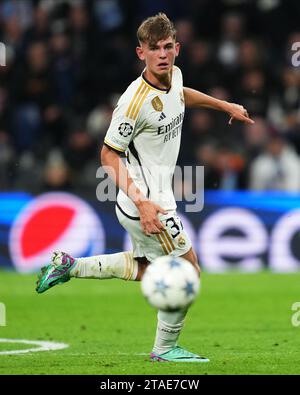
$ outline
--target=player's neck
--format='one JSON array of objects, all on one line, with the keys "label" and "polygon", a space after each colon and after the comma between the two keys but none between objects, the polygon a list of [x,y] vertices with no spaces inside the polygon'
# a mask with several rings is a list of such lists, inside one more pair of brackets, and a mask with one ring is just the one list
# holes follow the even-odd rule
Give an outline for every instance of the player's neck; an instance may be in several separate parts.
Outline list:
[{"label": "player's neck", "polygon": [[170,89],[171,83],[171,79],[172,77],[171,72],[167,74],[160,76],[153,74],[153,73],[146,69],[144,73],[143,72],[143,77],[150,83],[155,87],[159,89],[166,90]]}]

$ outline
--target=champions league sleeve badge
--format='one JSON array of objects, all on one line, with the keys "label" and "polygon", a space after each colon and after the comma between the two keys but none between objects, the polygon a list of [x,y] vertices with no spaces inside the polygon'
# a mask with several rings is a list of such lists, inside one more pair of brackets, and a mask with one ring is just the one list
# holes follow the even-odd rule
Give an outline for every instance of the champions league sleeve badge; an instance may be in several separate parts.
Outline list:
[{"label": "champions league sleeve badge", "polygon": [[118,130],[119,130],[119,134],[124,137],[127,137],[131,135],[133,131],[133,126],[126,122],[120,124]]}]

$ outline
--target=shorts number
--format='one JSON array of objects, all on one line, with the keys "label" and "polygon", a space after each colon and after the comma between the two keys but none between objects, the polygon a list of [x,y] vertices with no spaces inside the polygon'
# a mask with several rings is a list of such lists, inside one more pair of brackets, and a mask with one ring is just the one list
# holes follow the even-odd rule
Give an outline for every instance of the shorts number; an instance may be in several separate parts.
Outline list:
[{"label": "shorts number", "polygon": [[[177,237],[180,233],[183,228],[181,221],[180,222],[179,218],[175,218],[178,220],[176,221],[174,217],[171,217],[166,220],[166,224],[171,230],[171,235],[173,239]],[[181,225],[181,230],[180,228]]]}]

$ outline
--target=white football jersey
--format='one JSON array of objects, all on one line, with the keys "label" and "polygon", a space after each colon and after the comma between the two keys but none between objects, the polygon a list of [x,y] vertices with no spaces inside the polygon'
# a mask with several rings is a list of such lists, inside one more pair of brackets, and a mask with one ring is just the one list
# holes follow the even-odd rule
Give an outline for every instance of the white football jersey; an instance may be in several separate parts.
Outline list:
[{"label": "white football jersey", "polygon": [[[104,143],[117,151],[125,153],[127,158],[126,164],[128,171],[136,186],[152,201],[158,204],[165,210],[173,210],[177,207],[172,188],[172,180],[179,152],[183,119],[185,107],[184,102],[182,73],[179,68],[175,66],[173,68],[171,86],[167,91],[157,88],[148,82],[143,75],[133,81],[121,97],[113,114],[110,126],[105,137]],[[137,208],[130,198],[122,190],[121,189],[118,194],[118,204],[124,212],[136,218],[139,214]]]}]

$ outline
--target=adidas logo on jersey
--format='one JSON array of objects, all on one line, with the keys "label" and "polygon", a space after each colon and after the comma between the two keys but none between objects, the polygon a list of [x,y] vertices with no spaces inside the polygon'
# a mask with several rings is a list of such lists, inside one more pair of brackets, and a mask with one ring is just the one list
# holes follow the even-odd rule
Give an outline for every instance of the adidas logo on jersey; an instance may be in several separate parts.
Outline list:
[{"label": "adidas logo on jersey", "polygon": [[160,116],[159,121],[161,121],[166,118],[166,116],[163,111]]}]

